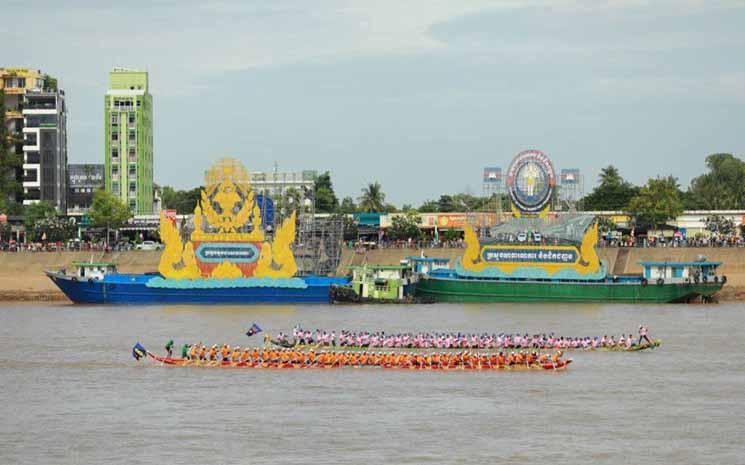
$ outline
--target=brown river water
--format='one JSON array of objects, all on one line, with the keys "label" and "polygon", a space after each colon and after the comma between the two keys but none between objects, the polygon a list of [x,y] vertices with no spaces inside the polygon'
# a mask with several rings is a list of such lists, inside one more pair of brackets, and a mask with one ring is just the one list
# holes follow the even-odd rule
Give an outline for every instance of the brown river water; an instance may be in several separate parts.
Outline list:
[{"label": "brown river water", "polygon": [[[745,464],[745,304],[637,306],[625,305],[502,305],[209,307],[104,307],[61,304],[0,304],[0,464],[367,464],[484,464],[488,463],[613,464]],[[261,336],[248,339],[243,332],[254,321],[270,332],[289,331],[296,323],[307,328],[402,331],[555,332],[566,336],[634,333],[641,322],[664,344],[655,351],[632,353],[569,353],[575,362],[566,372],[426,372],[368,369],[312,370],[188,369],[133,361],[130,352],[136,340],[152,351],[161,352],[166,339],[174,338],[178,349],[185,342],[261,345]]]}]

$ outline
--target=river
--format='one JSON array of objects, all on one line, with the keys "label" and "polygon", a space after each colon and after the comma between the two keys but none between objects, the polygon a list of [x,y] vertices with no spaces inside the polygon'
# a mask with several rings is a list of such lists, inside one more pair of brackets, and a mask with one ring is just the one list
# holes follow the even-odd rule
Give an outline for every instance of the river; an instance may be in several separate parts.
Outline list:
[{"label": "river", "polygon": [[[583,464],[745,464],[745,360],[742,345],[745,340],[745,307],[741,304],[636,306],[628,305],[502,305],[211,307],[110,307],[8,303],[0,305],[0,464],[228,464],[233,463],[282,464],[400,464],[415,463],[452,464],[520,463]],[[576,362],[565,372],[428,372],[366,369],[318,370],[217,370],[164,367],[133,360],[129,352],[136,340],[157,353],[169,337],[179,346],[185,342],[261,344],[261,336],[248,339],[243,332],[254,321],[270,332],[289,331],[296,324],[309,328],[402,331],[554,332],[565,335],[634,333],[641,322],[664,344],[655,351],[632,353],[569,353]]]}]

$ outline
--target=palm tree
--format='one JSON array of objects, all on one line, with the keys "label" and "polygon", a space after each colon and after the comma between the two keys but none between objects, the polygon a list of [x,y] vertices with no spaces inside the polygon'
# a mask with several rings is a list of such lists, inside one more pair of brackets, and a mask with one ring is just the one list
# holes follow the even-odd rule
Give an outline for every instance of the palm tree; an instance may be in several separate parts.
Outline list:
[{"label": "palm tree", "polygon": [[382,191],[381,185],[376,180],[376,182],[368,184],[367,187],[362,189],[362,194],[358,200],[358,205],[360,211],[367,212],[384,212],[386,208],[385,203],[385,195]]}]

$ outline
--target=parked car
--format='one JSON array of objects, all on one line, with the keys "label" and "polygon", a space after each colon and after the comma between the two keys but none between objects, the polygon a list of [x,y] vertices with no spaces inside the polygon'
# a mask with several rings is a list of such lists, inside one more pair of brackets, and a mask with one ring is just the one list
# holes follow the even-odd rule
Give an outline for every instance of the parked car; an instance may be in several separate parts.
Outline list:
[{"label": "parked car", "polygon": [[135,246],[135,250],[152,251],[157,250],[161,250],[162,248],[162,244],[152,241],[143,241],[142,243],[138,244]]}]

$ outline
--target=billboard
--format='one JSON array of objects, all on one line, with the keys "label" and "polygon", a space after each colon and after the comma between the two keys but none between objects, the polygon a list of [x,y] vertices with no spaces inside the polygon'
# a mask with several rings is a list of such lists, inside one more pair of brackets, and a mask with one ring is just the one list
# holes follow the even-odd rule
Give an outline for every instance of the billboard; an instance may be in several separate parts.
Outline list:
[{"label": "billboard", "polygon": [[485,167],[483,171],[483,183],[489,183],[500,184],[502,181],[502,172],[501,168],[495,167]]},{"label": "billboard", "polygon": [[560,177],[561,181],[561,185],[569,185],[578,184],[580,180],[580,169],[562,169]]},{"label": "billboard", "polygon": [[69,187],[72,188],[86,187],[95,188],[104,188],[104,164],[68,164],[68,171]]}]

